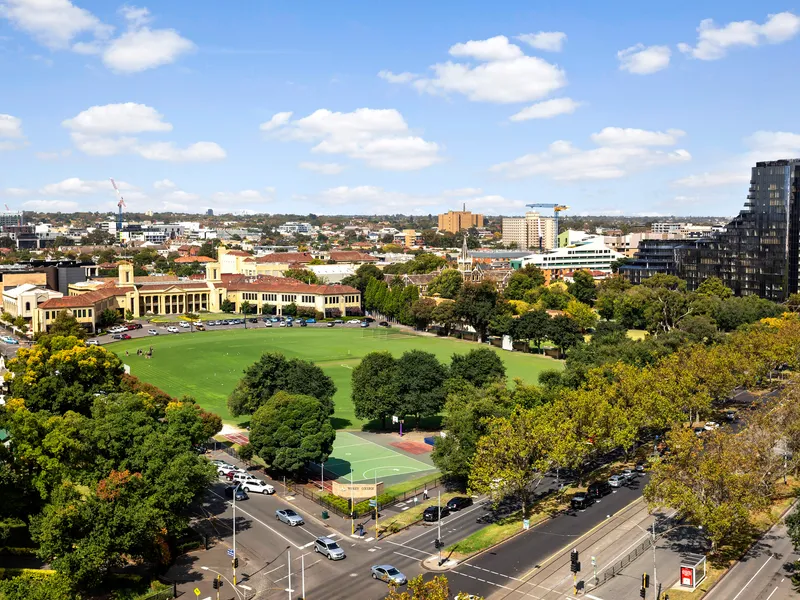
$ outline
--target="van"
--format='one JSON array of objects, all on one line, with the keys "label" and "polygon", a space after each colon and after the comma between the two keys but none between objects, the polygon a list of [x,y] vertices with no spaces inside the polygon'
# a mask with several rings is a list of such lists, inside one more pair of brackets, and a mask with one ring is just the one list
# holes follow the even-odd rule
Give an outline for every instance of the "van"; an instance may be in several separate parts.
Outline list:
[{"label": "van", "polygon": [[598,481],[590,484],[587,491],[587,495],[593,499],[597,499],[609,494],[613,491],[611,486],[608,481]]}]

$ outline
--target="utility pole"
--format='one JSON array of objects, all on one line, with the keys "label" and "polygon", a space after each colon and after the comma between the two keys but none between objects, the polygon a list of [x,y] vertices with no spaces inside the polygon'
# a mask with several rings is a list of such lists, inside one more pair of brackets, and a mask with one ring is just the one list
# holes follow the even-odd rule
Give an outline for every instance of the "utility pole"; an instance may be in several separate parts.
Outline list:
[{"label": "utility pole", "polygon": [[238,484],[233,493],[233,553],[234,555],[232,559],[233,575],[233,585],[236,586],[236,561],[237,563],[236,554],[236,496],[239,489],[239,485]]},{"label": "utility pole", "polygon": [[291,575],[291,561],[290,550],[287,550],[287,556],[288,578],[288,586],[289,600],[293,599],[292,598]]},{"label": "utility pole", "polygon": [[375,538],[377,541],[378,537],[378,521],[379,515],[378,510],[377,475],[377,468],[374,473],[375,498]]},{"label": "utility pole", "polygon": [[216,600],[220,600],[221,577],[221,576],[222,575],[218,574],[217,575],[217,585]]},{"label": "utility pole", "polygon": [[438,493],[438,517],[437,521],[438,527],[438,531],[437,535],[439,544],[438,545],[439,563],[440,567],[442,563],[442,551],[441,528],[441,488],[439,488]]},{"label": "utility pole", "polygon": [[351,535],[355,535],[354,516],[354,493],[353,474],[352,465],[351,467],[350,482],[351,496],[350,503],[351,525]]},{"label": "utility pole", "polygon": [[305,590],[304,569],[304,555],[301,555],[301,567],[302,589],[302,594],[301,599],[305,600]]},{"label": "utility pole", "polygon": [[324,461],[322,461],[321,464],[321,488],[324,493]]},{"label": "utility pole", "polygon": [[652,536],[653,558],[653,578],[654,596],[655,600],[658,600],[659,593],[658,586],[657,574],[656,557],[656,539],[655,522],[655,518],[652,525]]}]

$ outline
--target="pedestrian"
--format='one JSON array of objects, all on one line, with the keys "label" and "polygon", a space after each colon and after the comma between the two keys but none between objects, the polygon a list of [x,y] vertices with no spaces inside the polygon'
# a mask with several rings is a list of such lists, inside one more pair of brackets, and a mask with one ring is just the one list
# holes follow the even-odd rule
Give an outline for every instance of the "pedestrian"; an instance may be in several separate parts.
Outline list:
[{"label": "pedestrian", "polygon": [[127,349],[125,352],[126,357],[130,356],[129,355],[129,351]]},{"label": "pedestrian", "polygon": [[423,500],[425,500],[429,499],[429,497],[427,488],[426,486],[423,492]]}]

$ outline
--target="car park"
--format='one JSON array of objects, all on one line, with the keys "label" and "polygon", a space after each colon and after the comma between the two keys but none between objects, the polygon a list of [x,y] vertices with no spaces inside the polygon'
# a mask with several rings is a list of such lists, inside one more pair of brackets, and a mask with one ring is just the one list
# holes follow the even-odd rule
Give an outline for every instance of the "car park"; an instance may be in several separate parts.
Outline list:
[{"label": "car park", "polygon": [[425,509],[423,513],[423,521],[428,522],[434,522],[449,515],[451,511],[445,506],[440,507],[436,506],[430,506]]},{"label": "car park", "polygon": [[587,491],[587,495],[595,499],[600,498],[606,495],[611,493],[613,491],[608,481],[599,481],[589,484]]},{"label": "car park", "polygon": [[225,496],[229,498],[235,499],[236,501],[240,501],[248,499],[247,493],[237,485],[230,485],[225,488]]},{"label": "car park", "polygon": [[176,326],[169,326],[168,328],[167,326],[167,331],[171,333],[179,333],[180,331],[178,327]]},{"label": "car park", "polygon": [[303,525],[304,521],[301,516],[291,509],[280,509],[276,511],[276,518],[281,521],[291,526],[296,526]]},{"label": "car park", "polygon": [[315,552],[319,553],[325,556],[330,560],[341,560],[347,557],[343,549],[333,540],[327,537],[320,537],[315,540],[314,547]]},{"label": "car park", "polygon": [[471,497],[454,497],[449,500],[446,505],[447,509],[451,511],[456,511],[461,510],[470,506],[474,503]]},{"label": "car park", "polygon": [[594,499],[586,493],[581,492],[574,495],[571,500],[570,504],[572,509],[579,510],[584,510],[593,504]]},{"label": "car park", "polygon": [[155,336],[159,335],[159,332],[155,329],[149,329],[148,331],[148,335]]},{"label": "car park", "polygon": [[375,579],[383,581],[387,583],[393,583],[397,585],[405,585],[407,582],[407,578],[396,568],[390,565],[376,565],[371,568],[371,576]]},{"label": "car park", "polygon": [[622,486],[625,480],[622,476],[618,475],[612,475],[608,480],[609,485],[614,488],[618,488]]}]

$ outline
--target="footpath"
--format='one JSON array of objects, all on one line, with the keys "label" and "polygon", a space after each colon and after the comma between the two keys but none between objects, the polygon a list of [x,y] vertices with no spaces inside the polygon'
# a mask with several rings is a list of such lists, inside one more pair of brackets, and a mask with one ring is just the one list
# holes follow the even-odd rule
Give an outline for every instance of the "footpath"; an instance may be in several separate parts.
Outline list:
[{"label": "footpath", "polygon": [[[579,595],[593,600],[639,600],[643,574],[648,573],[650,587],[646,591],[646,598],[656,598],[656,584],[661,591],[660,598],[664,599],[664,592],[677,582],[682,558],[686,553],[704,551],[701,539],[694,528],[684,527],[674,522],[671,513],[650,513],[640,498],[612,516],[572,544],[555,554],[496,594],[491,598],[530,598],[536,600],[555,600],[574,595],[576,588]],[[580,572],[572,574],[572,550],[577,550]],[[656,541],[654,555],[652,527],[655,522]]]}]

